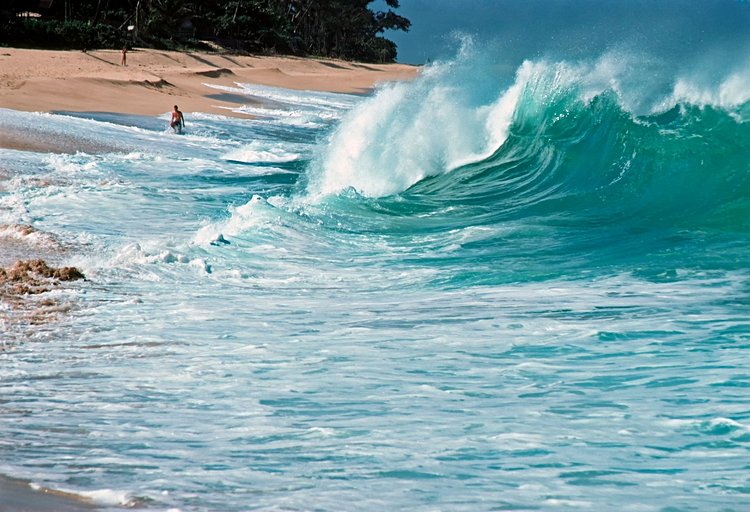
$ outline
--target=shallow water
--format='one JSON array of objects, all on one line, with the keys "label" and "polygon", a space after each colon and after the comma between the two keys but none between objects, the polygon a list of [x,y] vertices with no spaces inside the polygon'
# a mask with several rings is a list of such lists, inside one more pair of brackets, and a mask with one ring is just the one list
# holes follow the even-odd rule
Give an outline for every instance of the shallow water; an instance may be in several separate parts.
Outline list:
[{"label": "shallow water", "polygon": [[32,225],[37,233],[28,246],[58,243],[57,262],[83,269],[88,281],[54,291],[57,299],[73,305],[69,313],[40,326],[5,325],[0,368],[0,473],[91,497],[105,508],[132,505],[158,510],[582,510],[744,510],[749,506],[750,378],[745,364],[750,348],[748,232],[749,192],[747,98],[710,103],[671,89],[659,102],[636,100],[601,77],[601,68],[547,62],[525,63],[511,78],[464,73],[477,63],[466,57],[436,64],[413,83],[382,87],[372,98],[237,85],[224,92],[247,96],[252,120],[188,113],[186,135],[167,131],[167,118],[75,113],[35,114],[0,110],[0,123],[19,129],[32,125],[117,148],[101,154],[0,153],[0,167],[11,173],[0,194],[0,225]]}]

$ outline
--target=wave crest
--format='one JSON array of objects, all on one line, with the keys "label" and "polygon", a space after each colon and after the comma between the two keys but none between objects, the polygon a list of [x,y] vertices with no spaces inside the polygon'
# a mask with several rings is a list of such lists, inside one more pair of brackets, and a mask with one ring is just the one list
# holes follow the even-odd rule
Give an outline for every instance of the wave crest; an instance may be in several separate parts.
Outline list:
[{"label": "wave crest", "polygon": [[679,78],[634,76],[635,57],[611,53],[589,63],[525,61],[508,81],[491,73],[492,67],[476,58],[439,63],[427,68],[415,82],[389,85],[354,109],[335,131],[325,151],[311,167],[307,194],[314,200],[351,189],[370,199],[401,194],[411,200],[444,205],[460,203],[493,207],[496,216],[561,214],[595,222],[610,222],[614,219],[637,219],[641,222],[682,222],[687,219],[738,224],[750,209],[750,181],[745,155],[750,147],[750,133],[744,121],[749,94],[736,84],[743,82],[735,71],[706,84]]}]

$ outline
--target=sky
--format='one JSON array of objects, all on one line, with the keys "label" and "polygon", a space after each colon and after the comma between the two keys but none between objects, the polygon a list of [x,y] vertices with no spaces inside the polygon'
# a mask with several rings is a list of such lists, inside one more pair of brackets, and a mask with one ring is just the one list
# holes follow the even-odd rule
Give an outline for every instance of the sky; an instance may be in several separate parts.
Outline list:
[{"label": "sky", "polygon": [[[613,44],[645,45],[663,52],[678,54],[707,45],[737,40],[739,34],[745,39],[750,32],[750,2],[739,0],[401,0],[397,13],[411,20],[413,26],[409,32],[388,32],[385,36],[397,43],[399,51],[399,62],[417,64],[454,54],[458,46],[457,39],[451,35],[457,32],[473,36],[479,43],[490,45],[509,60],[538,57],[546,53],[562,52],[567,56],[590,55],[592,50],[605,49]],[[375,10],[387,10],[384,0],[377,0],[369,6]]]}]

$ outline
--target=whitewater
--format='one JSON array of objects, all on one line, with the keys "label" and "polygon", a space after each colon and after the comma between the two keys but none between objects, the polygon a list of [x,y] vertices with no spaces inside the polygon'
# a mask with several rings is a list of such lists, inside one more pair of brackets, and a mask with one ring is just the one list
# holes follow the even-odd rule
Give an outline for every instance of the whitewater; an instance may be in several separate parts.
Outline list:
[{"label": "whitewater", "polygon": [[586,59],[528,58],[512,69],[491,64],[496,57],[468,42],[454,58],[433,62],[413,82],[386,84],[366,96],[288,90],[244,84],[222,90],[248,96],[247,119],[190,112],[184,136],[167,131],[168,112],[157,118],[112,114],[0,112],[0,125],[84,138],[105,149],[96,153],[57,154],[1,151],[0,223],[6,238],[14,236],[86,274],[86,280],[42,294],[65,306],[63,314],[41,323],[15,321],[12,306],[3,305],[0,371],[0,474],[89,498],[105,510],[239,511],[244,510],[466,510],[740,511],[750,509],[750,312],[750,71],[742,61],[707,79],[684,66],[633,75],[645,56],[617,48]]}]

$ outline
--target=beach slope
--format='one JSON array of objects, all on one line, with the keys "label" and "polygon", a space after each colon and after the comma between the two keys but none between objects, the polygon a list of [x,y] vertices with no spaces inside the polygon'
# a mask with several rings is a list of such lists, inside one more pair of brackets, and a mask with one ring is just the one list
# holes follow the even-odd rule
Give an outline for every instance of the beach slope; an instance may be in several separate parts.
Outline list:
[{"label": "beach slope", "polygon": [[121,65],[121,52],[116,50],[76,51],[55,51],[0,48],[0,108],[28,111],[97,111],[149,115],[157,115],[170,111],[175,103],[185,112],[203,112],[240,116],[229,109],[238,104],[239,98],[221,94],[207,85],[233,86],[237,83],[259,84],[293,89],[353,93],[365,93],[378,83],[412,78],[418,69],[413,66],[394,64],[369,64],[323,59],[241,56],[218,53],[176,52],[148,49],[135,49],[127,53],[127,65]]},{"label": "beach slope", "polygon": [[0,475],[0,512],[83,512],[89,510],[96,510],[95,506],[89,501],[79,496],[66,493],[53,491],[41,488],[37,490],[33,489],[28,482],[9,478]]}]

